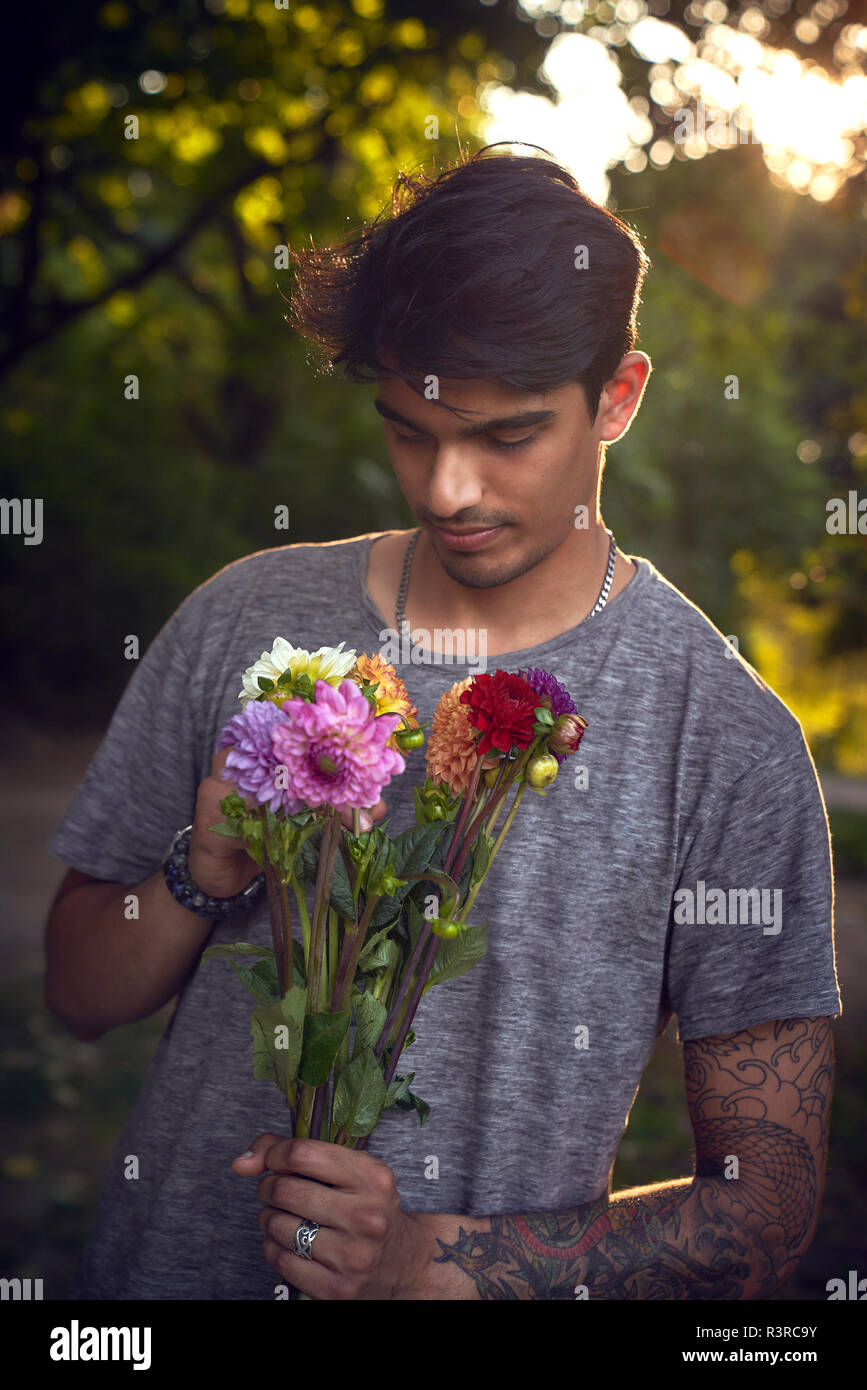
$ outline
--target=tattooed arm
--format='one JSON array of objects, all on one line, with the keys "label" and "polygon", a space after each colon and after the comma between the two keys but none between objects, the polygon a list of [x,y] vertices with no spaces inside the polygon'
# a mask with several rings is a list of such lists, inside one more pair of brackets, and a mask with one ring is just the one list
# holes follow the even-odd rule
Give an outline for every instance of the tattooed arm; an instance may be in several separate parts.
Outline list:
[{"label": "tattooed arm", "polygon": [[426,1261],[412,1292],[403,1296],[425,1299],[553,1299],[732,1300],[766,1298],[791,1279],[814,1234],[823,1188],[834,1061],[829,1018],[775,1020],[734,1034],[685,1042],[684,1048],[686,1094],[695,1138],[696,1160],[694,1178],[620,1192],[570,1210],[476,1217],[416,1213],[426,1239]]}]

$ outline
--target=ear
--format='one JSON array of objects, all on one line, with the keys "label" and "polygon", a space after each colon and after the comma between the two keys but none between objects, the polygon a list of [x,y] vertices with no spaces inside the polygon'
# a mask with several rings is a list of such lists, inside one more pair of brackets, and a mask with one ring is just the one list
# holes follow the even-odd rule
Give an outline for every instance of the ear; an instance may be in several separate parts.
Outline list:
[{"label": "ear", "polygon": [[603,389],[597,421],[600,428],[599,441],[607,444],[616,442],[626,433],[640,406],[649,377],[653,369],[650,358],[644,352],[636,350],[624,355],[615,373]]}]

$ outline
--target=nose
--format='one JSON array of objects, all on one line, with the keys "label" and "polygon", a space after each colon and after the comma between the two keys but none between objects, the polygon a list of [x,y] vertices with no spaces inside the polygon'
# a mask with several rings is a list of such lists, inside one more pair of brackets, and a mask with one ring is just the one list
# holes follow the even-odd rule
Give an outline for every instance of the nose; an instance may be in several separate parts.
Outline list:
[{"label": "nose", "polygon": [[464,446],[459,442],[440,444],[436,452],[427,487],[426,506],[429,513],[433,516],[447,521],[463,511],[478,505],[483,496],[483,487]]}]

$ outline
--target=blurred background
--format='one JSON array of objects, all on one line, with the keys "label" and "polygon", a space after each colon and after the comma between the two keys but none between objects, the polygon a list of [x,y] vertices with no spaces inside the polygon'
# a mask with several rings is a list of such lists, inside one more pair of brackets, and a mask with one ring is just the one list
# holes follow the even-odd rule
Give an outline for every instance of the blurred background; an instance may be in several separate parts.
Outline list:
[{"label": "blurred background", "polygon": [[[626,438],[608,451],[603,510],[624,551],[645,555],[736,643],[802,721],[828,798],[837,870],[837,948],[845,1014],[837,1026],[838,1072],[827,1188],[819,1234],[784,1298],[824,1298],[827,1279],[846,1276],[867,1247],[865,1106],[867,982],[867,513],[856,509],[867,493],[867,26],[863,9],[844,0],[616,0],[339,0],[298,4],[291,0],[77,0],[76,6],[21,13],[2,90],[0,416],[3,498],[43,498],[43,541],[29,546],[6,508],[0,545],[3,652],[3,961],[0,1021],[3,1099],[0,1274],[43,1277],[46,1297],[59,1297],[93,1220],[101,1173],[143,1078],[169,1011],[85,1045],[65,1035],[41,1004],[42,924],[64,868],[44,852],[130,675],[124,641],[137,634],[142,651],[188,592],[238,556],[288,542],[327,540],[413,524],[392,478],[369,388],[318,375],[284,320],[291,288],[287,248],[344,235],[384,209],[398,170],[439,169],[495,140],[540,144],[642,236],[653,264],[645,286],[639,344],[656,366],[644,404]],[[692,1172],[681,1053],[671,1027],[644,1077],[614,1171],[615,1189]],[[274,531],[277,506],[289,507],[289,531]]]}]

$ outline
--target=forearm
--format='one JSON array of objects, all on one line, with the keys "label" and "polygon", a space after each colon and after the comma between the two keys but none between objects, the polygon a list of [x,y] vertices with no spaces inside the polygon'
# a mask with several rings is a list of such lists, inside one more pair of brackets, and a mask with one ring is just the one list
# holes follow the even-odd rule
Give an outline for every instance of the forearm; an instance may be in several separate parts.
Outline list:
[{"label": "forearm", "polygon": [[49,917],[45,939],[45,998],[47,1006],[71,1033],[86,1040],[94,1040],[110,1029],[152,1014],[179,991],[194,965],[214,924],[181,906],[169,893],[161,869],[138,885],[86,884],[73,888],[60,899]]},{"label": "forearm", "polygon": [[478,1217],[414,1213],[423,1236],[418,1276],[409,1297],[435,1299],[548,1299],[731,1300],[767,1297],[795,1271],[796,1257],[780,1267],[777,1252],[772,1256],[760,1236],[732,1211],[725,1178],[697,1178],[618,1193],[570,1210]]}]

